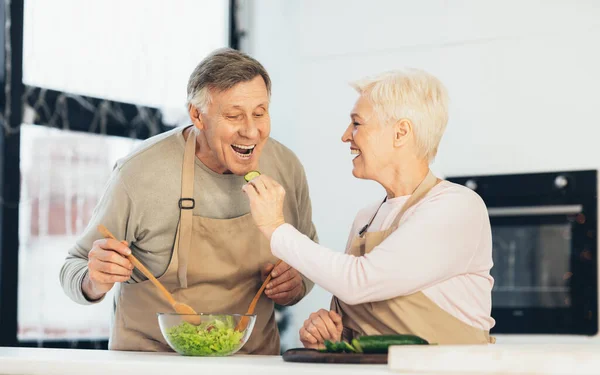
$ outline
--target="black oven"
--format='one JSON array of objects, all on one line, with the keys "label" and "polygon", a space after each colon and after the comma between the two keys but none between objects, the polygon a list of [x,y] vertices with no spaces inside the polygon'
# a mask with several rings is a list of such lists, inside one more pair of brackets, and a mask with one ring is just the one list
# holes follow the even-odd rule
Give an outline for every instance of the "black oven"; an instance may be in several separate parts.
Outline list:
[{"label": "black oven", "polygon": [[492,296],[492,315],[497,321],[492,332],[498,334],[565,334],[594,335],[598,333],[597,215],[598,203],[597,194],[598,176],[595,170],[544,173],[451,177],[446,180],[467,186],[479,194],[487,205],[492,228],[494,266],[490,272],[495,280]]}]

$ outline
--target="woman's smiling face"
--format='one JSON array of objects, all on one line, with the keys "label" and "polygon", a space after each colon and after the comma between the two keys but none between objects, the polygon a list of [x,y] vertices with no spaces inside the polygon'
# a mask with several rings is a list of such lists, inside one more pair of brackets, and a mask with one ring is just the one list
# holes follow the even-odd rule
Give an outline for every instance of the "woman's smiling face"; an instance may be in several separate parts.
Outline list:
[{"label": "woman's smiling face", "polygon": [[373,105],[365,95],[361,95],[357,100],[351,113],[351,122],[342,136],[342,141],[350,144],[351,153],[357,155],[353,160],[353,174],[356,178],[378,180],[379,175],[386,170],[389,165],[394,162],[394,130],[393,126],[387,126],[381,122],[374,109]]}]

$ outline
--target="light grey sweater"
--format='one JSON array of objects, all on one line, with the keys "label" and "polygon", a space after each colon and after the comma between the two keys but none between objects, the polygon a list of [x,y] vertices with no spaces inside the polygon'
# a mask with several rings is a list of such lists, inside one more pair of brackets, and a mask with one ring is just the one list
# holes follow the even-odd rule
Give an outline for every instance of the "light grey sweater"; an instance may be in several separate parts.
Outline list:
[{"label": "light grey sweater", "polygon": [[[100,200],[86,229],[69,251],[60,273],[60,282],[66,294],[77,303],[84,304],[94,303],[86,299],[82,291],[82,282],[87,272],[88,253],[91,249],[95,240],[102,238],[96,227],[103,223],[118,239],[127,240],[133,253],[157,278],[166,271],[171,257],[179,218],[178,201],[180,197],[182,166],[185,142],[182,132],[184,128],[180,127],[146,140],[128,156],[118,161],[107,183],[105,192]],[[317,242],[316,230],[312,221],[312,212],[308,186],[303,167],[292,151],[273,139],[269,139],[260,157],[260,170],[279,182],[286,190],[284,213],[286,221]],[[218,174],[209,169],[196,157],[194,197],[196,203],[193,214],[216,219],[225,219],[238,217],[249,213],[249,201],[241,189],[245,182],[244,177],[228,174]],[[129,283],[146,280],[136,268]],[[304,278],[306,293],[311,290],[313,283]]]}]

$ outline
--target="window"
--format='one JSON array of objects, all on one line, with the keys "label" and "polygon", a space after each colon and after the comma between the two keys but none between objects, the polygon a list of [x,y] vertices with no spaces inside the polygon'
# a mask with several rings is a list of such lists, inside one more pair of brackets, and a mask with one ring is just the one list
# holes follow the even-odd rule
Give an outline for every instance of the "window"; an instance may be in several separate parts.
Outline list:
[{"label": "window", "polygon": [[[179,124],[186,119],[186,87],[188,78],[197,63],[211,51],[229,45],[229,0],[180,0],[172,2],[161,0],[134,1],[106,0],[79,1],[75,0],[26,0],[24,10],[23,49],[23,82],[27,85],[87,96],[160,109],[166,123]],[[104,340],[108,338],[112,306],[112,293],[99,305],[81,306],[68,299],[60,286],[59,273],[69,249],[87,224],[116,160],[126,155],[140,140],[85,133],[34,125],[22,125],[20,162],[21,186],[19,229],[18,340],[30,342]],[[66,126],[75,122],[58,102],[52,104],[43,102],[37,107],[48,114],[50,126],[54,117],[67,117],[60,123]],[[89,129],[92,124],[78,124],[77,129]]]},{"label": "window", "polygon": [[107,180],[116,161],[129,153],[140,140],[74,132],[33,125],[21,125],[21,199],[19,207],[19,244],[18,335],[20,341],[53,340],[104,339],[108,337],[112,303],[112,293],[99,304],[91,306],[82,306],[73,302],[64,294],[59,281],[59,273],[68,251],[87,224],[104,189]]},{"label": "window", "polygon": [[26,84],[60,91],[172,110],[185,110],[186,86],[189,76],[198,62],[214,49],[227,46],[229,38],[229,0],[179,0],[175,1],[155,0],[132,1],[112,0],[26,0],[24,12],[23,79]]}]

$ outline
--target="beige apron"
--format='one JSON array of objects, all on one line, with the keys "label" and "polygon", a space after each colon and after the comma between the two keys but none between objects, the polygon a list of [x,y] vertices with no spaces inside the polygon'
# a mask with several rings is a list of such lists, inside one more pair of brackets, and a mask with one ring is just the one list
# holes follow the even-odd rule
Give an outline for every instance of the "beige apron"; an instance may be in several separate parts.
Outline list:
[{"label": "beige apron", "polygon": [[[431,343],[444,344],[483,344],[493,342],[488,332],[471,326],[459,320],[438,306],[420,291],[410,295],[398,297],[383,301],[353,305],[346,304],[334,296],[330,307],[342,316],[344,329],[342,339],[349,340],[362,335],[411,334],[419,336],[427,340]],[[404,213],[423,198],[439,181],[430,171],[405,204],[390,227],[386,230],[377,232],[366,232],[367,228],[372,222],[376,214],[372,217],[370,221],[353,240],[346,253],[356,256],[363,256],[371,251],[382,242],[397,228]]]},{"label": "beige apron", "polygon": [[[186,142],[182,174],[182,194],[179,202],[180,217],[175,244],[170,263],[164,274],[158,278],[173,295],[176,300],[191,305],[198,313],[233,313],[244,314],[262,282],[260,270],[268,262],[274,263],[278,260],[271,254],[269,242],[258,230],[250,214],[231,219],[215,219],[193,216],[193,199],[196,134],[194,128]],[[171,351],[160,331],[157,318],[157,312],[175,312],[150,281],[146,281],[130,284],[120,284],[116,292],[116,305],[109,347],[113,350],[152,351]],[[257,320],[250,338],[239,353],[273,355],[280,355],[280,341],[274,313],[274,303],[263,294],[256,307]]]}]

